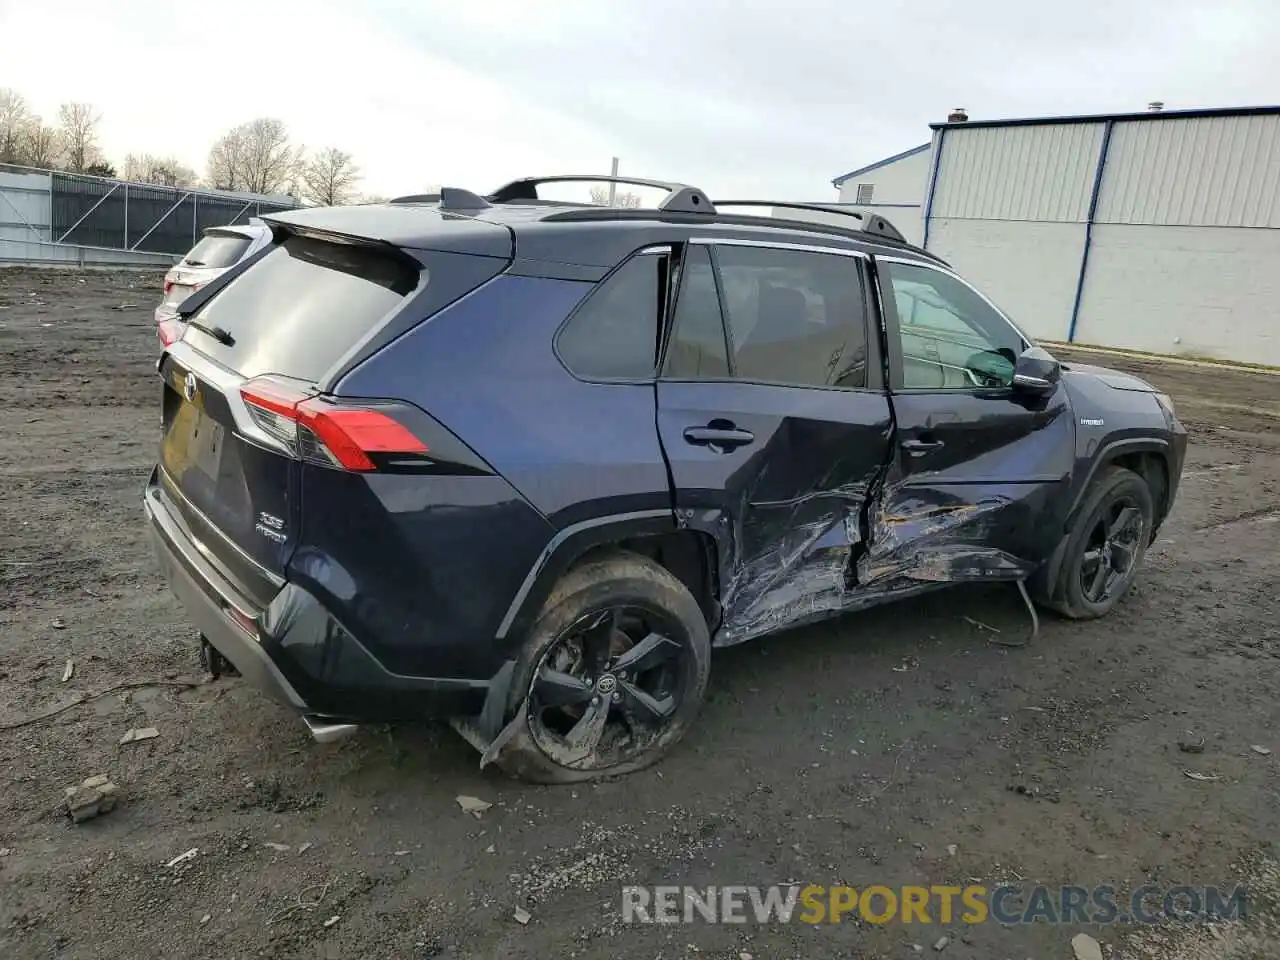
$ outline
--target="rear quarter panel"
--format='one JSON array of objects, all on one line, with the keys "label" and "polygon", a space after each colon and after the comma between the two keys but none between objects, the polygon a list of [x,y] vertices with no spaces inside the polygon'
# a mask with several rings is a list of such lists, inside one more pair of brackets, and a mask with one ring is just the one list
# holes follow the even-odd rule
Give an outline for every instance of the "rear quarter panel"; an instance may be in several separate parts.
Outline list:
[{"label": "rear quarter panel", "polygon": [[496,278],[405,335],[391,347],[361,364],[340,381],[337,392],[348,396],[388,396],[409,400],[435,417],[478,453],[558,530],[595,517],[671,507],[668,473],[656,430],[655,389],[653,383],[596,383],[577,380],[562,365],[553,351],[554,334],[577,303],[593,288],[591,283],[505,275]]}]

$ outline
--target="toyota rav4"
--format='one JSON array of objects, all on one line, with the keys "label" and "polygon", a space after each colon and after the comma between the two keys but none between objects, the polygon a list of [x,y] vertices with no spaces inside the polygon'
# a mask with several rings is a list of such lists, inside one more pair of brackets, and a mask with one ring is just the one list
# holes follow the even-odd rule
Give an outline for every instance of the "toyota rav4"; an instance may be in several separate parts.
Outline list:
[{"label": "toyota rav4", "polygon": [[306,719],[317,739],[332,739],[363,723],[448,716],[489,761],[520,777],[557,783],[625,773],[654,762],[690,729],[707,686],[711,648],[962,582],[1011,581],[1041,605],[1080,620],[1105,615],[1128,590],[1177,490],[1187,439],[1168,398],[1133,376],[1055,360],[937,256],[908,244],[881,216],[854,213],[815,224],[775,203],[715,202],[691,186],[623,179],[666,195],[653,209],[613,209],[541,198],[543,183],[602,178],[554,177],[516,181],[485,197],[458,188],[381,204],[272,214],[272,243],[183,302],[184,334],[162,353],[164,439],[145,495],[145,510],[167,577],[201,635],[208,668],[239,672]]}]

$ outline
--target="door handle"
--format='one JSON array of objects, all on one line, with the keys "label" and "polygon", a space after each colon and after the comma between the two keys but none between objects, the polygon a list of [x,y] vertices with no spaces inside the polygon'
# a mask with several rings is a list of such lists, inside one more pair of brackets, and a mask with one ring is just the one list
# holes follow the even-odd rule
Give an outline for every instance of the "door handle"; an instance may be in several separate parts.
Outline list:
[{"label": "door handle", "polygon": [[707,446],[712,448],[731,449],[751,443],[756,439],[751,432],[735,428],[706,427],[688,427],[683,432],[683,436],[688,443],[696,445]]},{"label": "door handle", "polygon": [[918,455],[928,451],[939,449],[945,446],[944,440],[937,440],[908,439],[901,442],[900,446],[904,450],[913,455]]}]

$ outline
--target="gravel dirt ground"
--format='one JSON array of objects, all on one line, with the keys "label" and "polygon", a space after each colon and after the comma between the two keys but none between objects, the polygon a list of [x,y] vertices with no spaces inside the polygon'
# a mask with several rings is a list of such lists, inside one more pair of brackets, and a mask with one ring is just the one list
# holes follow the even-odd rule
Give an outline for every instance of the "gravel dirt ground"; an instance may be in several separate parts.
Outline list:
[{"label": "gravel dirt ground", "polygon": [[[620,920],[621,884],[994,884],[1251,885],[1250,919],[1242,924],[1091,927],[1109,957],[1253,960],[1280,956],[1268,923],[1280,890],[1275,843],[1280,837],[1280,600],[1280,376],[1088,354],[1079,359],[1134,370],[1170,392],[1193,436],[1180,497],[1133,593],[1106,621],[1075,625],[1046,617],[1036,644],[1012,650],[988,641],[1024,632],[1029,622],[1013,589],[965,589],[781,635],[716,654],[703,721],[663,765],[621,781],[576,788],[529,787],[477,769],[477,754],[447,728],[369,728],[341,744],[315,745],[295,718],[236,679],[202,683],[194,634],[155,571],[144,536],[139,497],[157,441],[156,341],[151,319],[160,277],[147,274],[0,271],[0,957],[137,958],[825,957],[1070,958],[1077,925],[755,925],[626,926]],[[57,808],[65,787],[104,772],[122,789],[113,812],[75,826]],[[459,809],[458,794],[492,802],[477,819]],[[158,738],[120,745],[125,730],[151,726]],[[1180,753],[1178,741],[1204,739],[1203,753]]]}]

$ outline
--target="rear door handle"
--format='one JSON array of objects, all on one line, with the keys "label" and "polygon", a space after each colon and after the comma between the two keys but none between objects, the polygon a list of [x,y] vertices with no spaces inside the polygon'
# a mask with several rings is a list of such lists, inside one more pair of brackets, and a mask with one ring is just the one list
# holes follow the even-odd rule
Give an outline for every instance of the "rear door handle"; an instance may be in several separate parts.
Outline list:
[{"label": "rear door handle", "polygon": [[731,449],[752,443],[755,438],[751,432],[735,428],[720,428],[707,426],[705,427],[688,427],[683,432],[684,439],[690,444],[706,446],[713,448]]},{"label": "rear door handle", "polygon": [[901,442],[901,448],[911,454],[919,454],[924,452],[941,448],[945,445],[944,441],[935,440],[908,439]]}]

